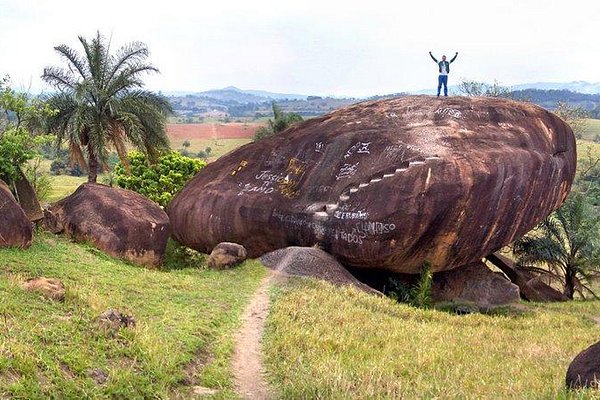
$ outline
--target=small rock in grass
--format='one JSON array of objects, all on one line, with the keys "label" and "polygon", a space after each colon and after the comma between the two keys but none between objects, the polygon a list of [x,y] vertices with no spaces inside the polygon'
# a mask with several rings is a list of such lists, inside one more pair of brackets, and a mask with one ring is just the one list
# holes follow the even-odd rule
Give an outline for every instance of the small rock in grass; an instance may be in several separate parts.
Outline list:
[{"label": "small rock in grass", "polygon": [[98,319],[99,324],[104,327],[113,330],[117,330],[123,328],[135,327],[136,322],[133,316],[124,314],[116,310],[112,309],[109,309],[102,313]]},{"label": "small rock in grass", "polygon": [[243,262],[247,257],[247,251],[243,246],[235,243],[227,242],[221,242],[212,251],[207,261],[209,268],[216,269],[227,269]]},{"label": "small rock in grass", "polygon": [[105,383],[108,379],[107,375],[103,370],[96,368],[97,369],[93,369],[88,372],[88,376],[93,379],[96,383],[100,385]]},{"label": "small rock in grass", "polygon": [[215,395],[218,391],[215,389],[213,389],[201,386],[194,386],[192,389],[193,394],[197,396],[208,396]]},{"label": "small rock in grass", "polygon": [[51,278],[40,277],[27,280],[26,282],[22,284],[22,288],[27,291],[33,292],[37,292],[41,294],[45,297],[54,300],[59,301],[63,301],[65,296],[65,286],[59,279]]}]

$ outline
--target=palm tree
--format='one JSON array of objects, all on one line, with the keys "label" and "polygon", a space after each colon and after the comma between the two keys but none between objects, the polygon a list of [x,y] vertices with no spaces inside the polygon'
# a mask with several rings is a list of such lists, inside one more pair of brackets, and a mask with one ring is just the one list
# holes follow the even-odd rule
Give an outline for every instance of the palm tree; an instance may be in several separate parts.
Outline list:
[{"label": "palm tree", "polygon": [[562,284],[564,293],[569,299],[573,299],[576,292],[583,297],[585,293],[597,297],[590,287],[591,279],[600,276],[600,244],[599,239],[600,217],[593,209],[582,194],[575,194],[570,197],[561,208],[549,216],[532,231],[513,244],[513,251],[517,259],[517,264],[528,270],[546,275]]},{"label": "palm tree", "polygon": [[79,40],[84,50],[83,55],[63,44],[54,48],[66,63],[66,67],[51,66],[44,69],[42,78],[58,90],[48,100],[50,107],[59,111],[48,119],[49,129],[57,134],[57,145],[68,142],[72,159],[88,171],[88,182],[95,182],[100,168],[107,165],[108,150],[111,145],[117,152],[123,163],[127,165],[126,143],[130,143],[154,160],[162,150],[170,148],[165,128],[166,118],[173,110],[167,100],[161,96],[143,89],[142,74],[155,73],[159,70],[146,61],[149,55],[147,47],[142,42],[133,42],[121,47],[115,54],[110,54],[110,43],[99,33],[89,41],[80,35]]}]

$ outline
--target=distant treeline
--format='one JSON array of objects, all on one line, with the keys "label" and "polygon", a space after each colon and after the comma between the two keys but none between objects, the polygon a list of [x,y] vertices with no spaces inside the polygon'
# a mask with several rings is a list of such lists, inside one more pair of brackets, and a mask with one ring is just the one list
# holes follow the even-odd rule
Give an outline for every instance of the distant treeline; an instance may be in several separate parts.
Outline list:
[{"label": "distant treeline", "polygon": [[559,102],[567,103],[572,106],[584,108],[590,112],[591,117],[596,118],[600,118],[600,94],[586,94],[564,90],[551,90],[529,89],[510,92],[512,97],[519,100],[529,101],[551,110],[555,109]]}]

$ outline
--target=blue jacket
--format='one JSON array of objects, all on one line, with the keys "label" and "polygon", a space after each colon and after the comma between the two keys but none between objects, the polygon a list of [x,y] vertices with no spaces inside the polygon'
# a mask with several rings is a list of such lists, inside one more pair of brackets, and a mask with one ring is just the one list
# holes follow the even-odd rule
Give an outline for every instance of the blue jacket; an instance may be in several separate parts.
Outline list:
[{"label": "blue jacket", "polygon": [[450,63],[454,62],[458,55],[458,53],[456,53],[454,57],[448,62],[449,61],[439,61],[433,56],[431,52],[429,52],[429,54],[434,61],[435,62],[437,63],[439,68],[439,71],[441,74],[443,66],[447,67],[446,68],[447,73],[450,73],[450,69],[449,67]]}]

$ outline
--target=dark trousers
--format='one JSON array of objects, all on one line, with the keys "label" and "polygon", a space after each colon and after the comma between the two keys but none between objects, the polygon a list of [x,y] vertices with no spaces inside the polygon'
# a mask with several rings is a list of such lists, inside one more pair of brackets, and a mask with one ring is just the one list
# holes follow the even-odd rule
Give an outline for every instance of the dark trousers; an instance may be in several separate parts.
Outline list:
[{"label": "dark trousers", "polygon": [[448,75],[439,75],[438,80],[437,96],[440,96],[440,91],[443,84],[444,87],[444,96],[448,96],[447,81],[448,83]]}]

